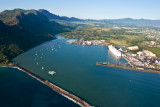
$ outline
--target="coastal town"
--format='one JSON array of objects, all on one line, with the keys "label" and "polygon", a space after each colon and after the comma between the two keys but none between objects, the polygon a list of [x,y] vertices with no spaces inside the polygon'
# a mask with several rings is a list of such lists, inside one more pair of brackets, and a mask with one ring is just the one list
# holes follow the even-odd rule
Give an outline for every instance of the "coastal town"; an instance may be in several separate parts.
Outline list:
[{"label": "coastal town", "polygon": [[67,42],[69,43],[67,44],[76,44],[85,46],[98,45],[105,45],[105,40],[85,40],[87,41],[81,40],[72,40]]},{"label": "coastal town", "polygon": [[[126,63],[116,63],[102,62],[98,62],[95,64],[99,65],[111,67],[116,67],[130,69],[146,70],[153,71],[160,71],[160,61],[158,57],[152,52],[148,50],[137,51],[137,53],[133,53],[128,50],[132,50],[131,51],[139,50],[139,47],[137,46],[128,46],[130,47],[120,46],[123,48],[117,48],[111,45],[109,45],[104,41],[106,40],[86,40],[88,41],[80,40],[74,40],[67,42],[70,44],[76,44],[84,46],[98,45],[102,45],[107,46],[109,50],[115,57],[123,58],[128,62]],[[144,41],[148,46],[153,47],[159,45],[159,44],[154,41],[152,41],[148,42]]]},{"label": "coastal town", "polygon": [[[150,71],[159,71],[160,74],[160,61],[156,55],[157,54],[155,54],[148,50],[139,51],[135,54],[125,51],[124,50],[120,48],[121,49],[118,49],[111,45],[107,46],[109,47],[109,51],[111,51],[111,53],[117,57],[123,58],[128,62],[126,63],[118,63],[114,64],[116,63],[102,62],[98,62],[97,65],[107,66],[112,67],[116,67],[128,69],[136,69]],[[139,47],[137,46],[131,46],[133,47],[128,47],[129,50],[138,50]],[[110,48],[111,47],[113,48]]]}]

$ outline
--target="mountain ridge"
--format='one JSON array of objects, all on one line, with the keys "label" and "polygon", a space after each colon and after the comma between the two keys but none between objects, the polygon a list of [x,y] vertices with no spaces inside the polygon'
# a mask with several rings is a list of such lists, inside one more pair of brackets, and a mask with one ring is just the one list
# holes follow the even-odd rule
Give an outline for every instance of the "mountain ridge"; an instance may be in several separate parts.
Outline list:
[{"label": "mountain ridge", "polygon": [[41,9],[37,10],[46,16],[50,19],[55,19],[69,21],[81,21],[83,19],[80,19],[73,17],[70,18],[66,16],[61,16],[51,13],[47,10],[43,9]]}]

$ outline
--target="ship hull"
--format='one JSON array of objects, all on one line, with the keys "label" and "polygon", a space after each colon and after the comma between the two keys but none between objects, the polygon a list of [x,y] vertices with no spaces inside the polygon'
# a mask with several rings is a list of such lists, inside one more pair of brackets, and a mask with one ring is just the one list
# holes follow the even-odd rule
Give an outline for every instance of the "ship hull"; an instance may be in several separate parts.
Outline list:
[{"label": "ship hull", "polygon": [[115,56],[120,57],[122,56],[121,52],[111,45],[108,46],[109,49]]}]

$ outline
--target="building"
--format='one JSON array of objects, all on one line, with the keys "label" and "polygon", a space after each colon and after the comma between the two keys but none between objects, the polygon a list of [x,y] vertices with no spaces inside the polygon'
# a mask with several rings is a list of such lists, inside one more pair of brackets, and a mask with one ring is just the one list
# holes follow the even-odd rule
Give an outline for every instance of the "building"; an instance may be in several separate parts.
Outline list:
[{"label": "building", "polygon": [[140,48],[137,46],[132,46],[127,48],[130,50],[138,50]]},{"label": "building", "polygon": [[93,43],[90,41],[86,41],[87,46],[88,45],[91,45]]},{"label": "building", "polygon": [[146,50],[143,51],[143,52],[145,56],[150,57],[156,57],[156,55],[150,51]]},{"label": "building", "polygon": [[153,46],[157,45],[156,44],[156,42],[154,41],[150,41],[150,44]]},{"label": "building", "polygon": [[142,53],[144,52],[141,51],[137,52],[138,57],[139,56],[142,56],[144,54]]}]

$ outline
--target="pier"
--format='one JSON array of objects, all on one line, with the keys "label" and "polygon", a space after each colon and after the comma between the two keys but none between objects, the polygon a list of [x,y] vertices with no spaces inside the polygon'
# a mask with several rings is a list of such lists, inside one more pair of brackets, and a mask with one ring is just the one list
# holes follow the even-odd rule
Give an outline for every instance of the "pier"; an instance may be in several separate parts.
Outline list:
[{"label": "pier", "polygon": [[140,67],[142,68],[131,65],[133,64],[127,63],[117,63],[103,62],[97,62],[96,65],[108,67],[117,68],[125,69],[132,70],[140,71],[145,72],[157,73],[160,74],[160,70],[153,69],[149,68],[151,69],[147,68]]}]

